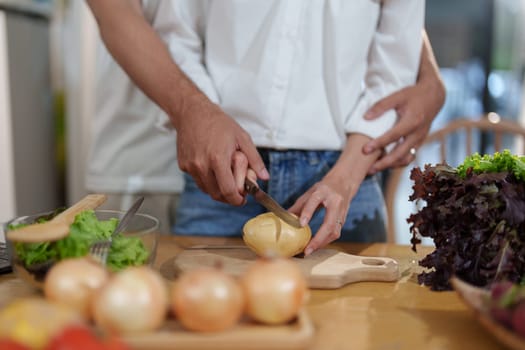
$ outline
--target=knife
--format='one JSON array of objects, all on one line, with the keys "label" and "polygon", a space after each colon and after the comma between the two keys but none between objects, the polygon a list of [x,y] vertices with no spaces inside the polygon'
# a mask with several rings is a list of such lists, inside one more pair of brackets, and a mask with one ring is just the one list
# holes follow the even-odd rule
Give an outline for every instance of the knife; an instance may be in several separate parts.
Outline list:
[{"label": "knife", "polygon": [[268,210],[272,212],[285,222],[297,228],[301,228],[302,227],[298,218],[287,211],[282,207],[269,195],[258,187],[258,185],[249,179],[247,177],[245,180],[245,190],[249,193],[254,196],[255,200],[262,205]]}]

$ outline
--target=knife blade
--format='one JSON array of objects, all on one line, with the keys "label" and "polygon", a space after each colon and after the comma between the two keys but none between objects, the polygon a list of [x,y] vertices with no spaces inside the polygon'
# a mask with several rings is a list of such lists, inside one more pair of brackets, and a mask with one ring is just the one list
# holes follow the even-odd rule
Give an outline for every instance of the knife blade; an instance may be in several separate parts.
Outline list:
[{"label": "knife blade", "polygon": [[298,218],[287,211],[282,207],[269,195],[258,187],[254,182],[247,178],[245,180],[245,190],[249,193],[254,196],[255,200],[262,205],[268,210],[272,212],[285,222],[297,228],[301,228],[302,227]]}]

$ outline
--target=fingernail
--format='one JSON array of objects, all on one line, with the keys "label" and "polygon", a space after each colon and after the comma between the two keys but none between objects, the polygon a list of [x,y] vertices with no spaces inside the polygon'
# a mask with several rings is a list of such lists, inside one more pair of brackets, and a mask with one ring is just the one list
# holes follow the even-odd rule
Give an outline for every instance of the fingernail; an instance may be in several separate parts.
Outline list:
[{"label": "fingernail", "polygon": [[306,256],[310,255],[313,251],[313,249],[309,247],[307,248],[306,248],[304,252],[305,256]]},{"label": "fingernail", "polygon": [[363,150],[365,151],[363,152],[367,154],[372,152],[374,151],[374,147],[369,145],[365,145]]},{"label": "fingernail", "polygon": [[267,169],[265,168],[264,168],[261,173],[262,178],[266,180],[267,179],[269,179],[270,175]]},{"label": "fingernail", "polygon": [[300,220],[300,225],[304,227],[305,226],[306,226],[308,222],[308,218],[306,217],[301,217]]},{"label": "fingernail", "polygon": [[371,111],[369,111],[365,113],[364,116],[365,119],[368,119],[372,118],[373,114]]}]

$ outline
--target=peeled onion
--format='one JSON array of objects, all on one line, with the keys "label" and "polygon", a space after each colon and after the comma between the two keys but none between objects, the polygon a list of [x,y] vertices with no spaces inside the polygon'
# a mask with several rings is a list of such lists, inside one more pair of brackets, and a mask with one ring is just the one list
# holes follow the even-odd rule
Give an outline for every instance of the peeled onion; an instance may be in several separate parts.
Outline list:
[{"label": "peeled onion", "polygon": [[199,268],[185,272],[180,276],[173,286],[171,297],[173,311],[176,317],[185,328],[192,331],[211,332],[224,330],[229,328],[236,324],[240,319],[243,313],[244,307],[244,297],[242,289],[237,281],[231,276],[217,268]]},{"label": "peeled onion", "polygon": [[241,281],[246,299],[246,313],[253,319],[259,322],[273,325],[286,323],[294,319],[306,301],[308,289],[306,278],[296,263],[290,259],[280,258],[274,258],[270,259],[262,258],[254,262],[250,265],[242,276]]},{"label": "peeled onion", "polygon": [[283,257],[291,257],[303,252],[305,248],[312,236],[310,227],[307,225],[301,228],[297,228],[285,222],[271,212],[268,212],[257,216],[247,221],[243,228],[243,239],[247,246],[258,255],[263,257],[269,255],[273,256],[277,255]]},{"label": "peeled onion", "polygon": [[80,313],[88,320],[92,317],[90,304],[93,293],[102,287],[109,279],[109,272],[101,265],[86,257],[63,259],[52,266],[46,275],[44,283],[44,294],[47,299],[53,301],[72,307]]},{"label": "peeled onion", "polygon": [[158,272],[146,266],[130,267],[115,274],[93,299],[93,311],[95,323],[103,329],[111,333],[118,334],[152,331],[160,327],[166,319],[168,302],[168,292],[165,282]]}]

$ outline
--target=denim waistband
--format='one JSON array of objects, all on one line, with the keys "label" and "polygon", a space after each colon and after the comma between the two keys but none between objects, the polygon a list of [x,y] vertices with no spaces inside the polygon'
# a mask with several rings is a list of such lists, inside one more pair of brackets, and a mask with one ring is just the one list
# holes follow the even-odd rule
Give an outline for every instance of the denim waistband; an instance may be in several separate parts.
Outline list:
[{"label": "denim waistband", "polygon": [[[312,164],[330,159],[331,163],[335,164],[341,153],[341,150],[312,150],[290,149],[278,149],[263,147],[256,147],[263,161],[268,168],[271,160],[283,161],[297,159],[302,159]],[[370,179],[376,176],[374,175],[366,175],[365,179]]]}]

